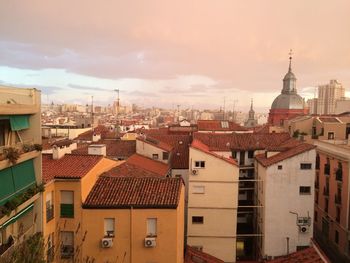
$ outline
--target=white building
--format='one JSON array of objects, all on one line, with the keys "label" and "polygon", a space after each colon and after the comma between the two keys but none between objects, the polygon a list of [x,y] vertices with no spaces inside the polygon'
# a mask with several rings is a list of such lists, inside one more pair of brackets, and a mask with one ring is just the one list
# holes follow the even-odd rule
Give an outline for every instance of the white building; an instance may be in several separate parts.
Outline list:
[{"label": "white building", "polygon": [[256,190],[257,194],[257,204],[260,208],[257,216],[258,222],[258,231],[261,236],[258,243],[260,257],[270,259],[274,257],[285,255],[296,251],[302,248],[310,246],[311,239],[313,235],[314,197],[315,165],[316,156],[315,147],[308,144],[295,142],[295,144],[291,144],[289,150],[274,149],[256,156],[255,170],[258,181]]},{"label": "white building", "polygon": [[336,101],[341,99],[345,97],[345,88],[336,80],[330,80],[329,84],[322,85],[318,87],[317,109],[317,114],[334,114],[335,112]]}]

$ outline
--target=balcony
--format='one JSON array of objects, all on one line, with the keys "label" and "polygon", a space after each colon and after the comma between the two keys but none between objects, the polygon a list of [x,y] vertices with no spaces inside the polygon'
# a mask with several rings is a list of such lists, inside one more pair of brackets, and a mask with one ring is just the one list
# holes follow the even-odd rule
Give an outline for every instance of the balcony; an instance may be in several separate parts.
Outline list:
[{"label": "balcony", "polygon": [[40,92],[33,89],[12,88],[6,87],[0,87],[0,110],[3,115],[10,114],[8,115],[19,114],[34,114],[40,111]]},{"label": "balcony", "polygon": [[323,195],[328,196],[329,196],[329,187],[327,187],[325,186],[323,191]]},{"label": "balcony", "polygon": [[72,245],[62,245],[61,248],[61,258],[64,259],[68,259],[73,258],[74,254],[74,246]]},{"label": "balcony", "polygon": [[54,206],[52,205],[48,206],[46,208],[46,222],[48,222],[54,218]]}]

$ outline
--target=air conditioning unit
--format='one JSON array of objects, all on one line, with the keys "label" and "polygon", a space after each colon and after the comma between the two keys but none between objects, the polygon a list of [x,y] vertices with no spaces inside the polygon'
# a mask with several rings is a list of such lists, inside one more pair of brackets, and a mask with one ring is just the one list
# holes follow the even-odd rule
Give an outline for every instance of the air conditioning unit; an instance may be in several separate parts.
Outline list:
[{"label": "air conditioning unit", "polygon": [[192,175],[198,175],[199,171],[196,169],[194,169],[191,171]]},{"label": "air conditioning unit", "polygon": [[299,226],[299,232],[302,233],[308,233],[309,231],[309,226],[305,225],[301,226]]},{"label": "air conditioning unit", "polygon": [[104,238],[101,240],[101,244],[102,248],[109,248],[113,246],[113,239],[111,238]]},{"label": "air conditioning unit", "polygon": [[144,245],[144,246],[149,248],[150,247],[155,247],[156,245],[156,238],[145,238]]}]

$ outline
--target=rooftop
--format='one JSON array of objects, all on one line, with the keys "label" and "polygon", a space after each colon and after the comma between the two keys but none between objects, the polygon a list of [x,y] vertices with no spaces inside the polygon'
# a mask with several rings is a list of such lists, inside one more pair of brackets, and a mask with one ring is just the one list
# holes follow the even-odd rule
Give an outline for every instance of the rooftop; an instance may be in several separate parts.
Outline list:
[{"label": "rooftop", "polygon": [[230,121],[220,120],[199,120],[197,121],[198,131],[247,131],[247,129],[234,122]]},{"label": "rooftop", "polygon": [[310,247],[303,250],[292,253],[286,256],[283,256],[273,260],[266,262],[273,263],[322,263],[327,262],[325,259],[324,261],[314,247]]},{"label": "rooftop", "polygon": [[51,154],[42,154],[42,175],[44,183],[46,183],[56,178],[65,179],[79,179],[85,176],[103,157],[94,155],[75,155],[67,154],[59,159],[53,159]]},{"label": "rooftop", "polygon": [[170,168],[167,164],[148,158],[138,154],[134,154],[129,158],[122,164],[113,168],[104,174],[111,176],[116,176],[123,177],[121,176],[134,177],[164,177],[167,175]]},{"label": "rooftop", "polygon": [[137,139],[137,140],[142,141],[146,143],[154,146],[165,151],[170,152],[173,148],[172,146],[167,143],[166,143],[162,141],[156,140],[158,139],[153,138],[153,136],[145,135],[143,136],[139,136]]},{"label": "rooftop", "polygon": [[211,255],[204,252],[198,250],[190,246],[187,246],[186,248],[185,259],[184,263],[199,263],[197,262],[204,263],[222,263],[225,262]]},{"label": "rooftop", "polygon": [[181,178],[176,178],[134,177],[121,177],[101,176],[96,183],[90,192],[82,208],[100,208],[104,209],[123,208],[131,208],[166,208],[173,209],[177,208],[180,199],[181,189],[183,182]]}]

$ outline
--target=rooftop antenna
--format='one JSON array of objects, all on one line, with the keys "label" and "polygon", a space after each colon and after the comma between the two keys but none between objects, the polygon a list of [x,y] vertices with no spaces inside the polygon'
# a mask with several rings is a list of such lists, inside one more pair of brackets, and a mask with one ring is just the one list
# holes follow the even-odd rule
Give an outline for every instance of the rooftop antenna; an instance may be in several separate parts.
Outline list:
[{"label": "rooftop antenna", "polygon": [[94,120],[93,105],[93,96],[91,96],[91,120],[92,124],[91,122],[92,133],[94,130]]},{"label": "rooftop antenna", "polygon": [[291,65],[293,52],[291,48],[288,54],[289,54],[289,71],[291,71]]},{"label": "rooftop antenna", "polygon": [[235,118],[235,110],[236,102],[238,102],[238,100],[233,100],[233,117],[232,118],[235,123],[236,116]]},{"label": "rooftop antenna", "polygon": [[223,120],[225,120],[225,108],[226,98],[224,95],[224,99],[223,110]]},{"label": "rooftop antenna", "polygon": [[116,119],[117,131],[117,135],[119,135],[119,104],[120,106],[119,102],[120,104],[119,93],[120,90],[118,89],[114,89],[115,92],[117,92],[117,106]]},{"label": "rooftop antenna", "polygon": [[178,124],[180,121],[180,113],[179,108],[180,110],[180,105],[177,105],[178,119]]}]

